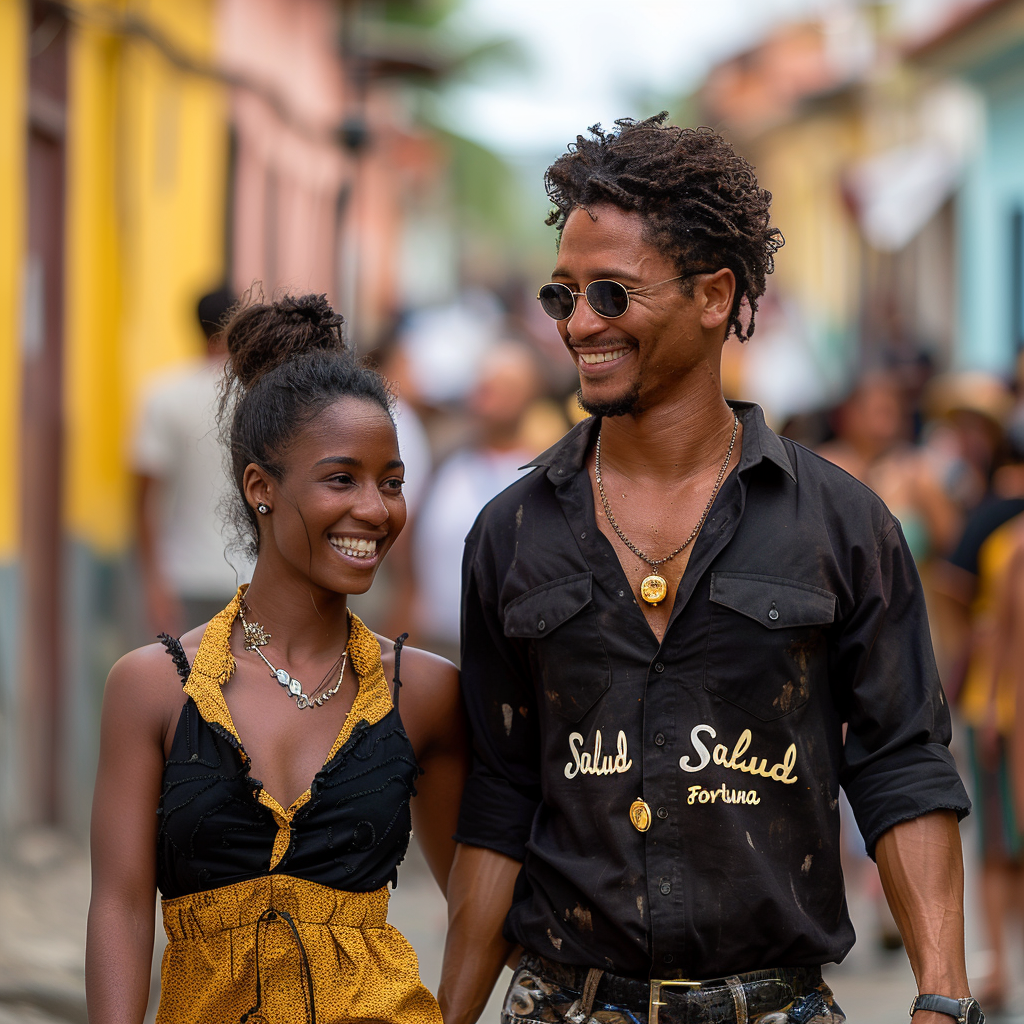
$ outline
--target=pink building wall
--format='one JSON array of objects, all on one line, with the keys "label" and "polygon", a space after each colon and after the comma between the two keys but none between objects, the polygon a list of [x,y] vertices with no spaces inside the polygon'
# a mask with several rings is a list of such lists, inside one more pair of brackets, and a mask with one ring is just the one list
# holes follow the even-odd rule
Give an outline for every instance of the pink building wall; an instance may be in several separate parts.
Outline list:
[{"label": "pink building wall", "polygon": [[338,6],[330,0],[221,0],[219,11],[219,56],[224,67],[262,89],[236,88],[232,101],[237,146],[234,186],[233,286],[241,292],[258,282],[266,295],[288,290],[326,292],[333,302],[339,301],[337,196],[354,172],[353,161],[335,142],[335,131],[345,118],[348,86],[338,51]]}]

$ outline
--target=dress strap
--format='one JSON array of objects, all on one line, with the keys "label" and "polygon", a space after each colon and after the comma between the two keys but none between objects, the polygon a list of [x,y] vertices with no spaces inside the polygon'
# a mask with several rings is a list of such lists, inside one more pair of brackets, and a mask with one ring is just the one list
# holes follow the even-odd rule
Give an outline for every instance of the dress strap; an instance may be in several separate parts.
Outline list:
[{"label": "dress strap", "polygon": [[404,633],[394,641],[394,648],[395,662],[393,682],[394,682],[394,688],[393,703],[396,710],[398,710],[399,702],[399,692],[402,685],[400,677],[400,665],[401,651],[409,635],[408,633]]},{"label": "dress strap", "polygon": [[172,660],[181,679],[186,682],[191,671],[187,657],[181,644],[180,640],[166,633],[160,633],[158,639],[165,647]]}]

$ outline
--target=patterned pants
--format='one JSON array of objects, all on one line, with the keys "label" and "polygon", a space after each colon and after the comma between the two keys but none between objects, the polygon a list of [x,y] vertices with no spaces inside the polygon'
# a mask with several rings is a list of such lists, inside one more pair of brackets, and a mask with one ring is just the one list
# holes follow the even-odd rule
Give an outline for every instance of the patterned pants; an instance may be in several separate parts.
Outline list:
[{"label": "patterned pants", "polygon": [[[712,983],[695,990],[665,989],[657,1015],[657,1024],[842,1024],[847,1019],[834,1000],[831,991],[822,980],[812,991],[798,997],[781,997],[778,1005],[765,1008],[763,999],[747,999],[767,982],[730,977],[719,984]],[[544,977],[543,965],[529,954],[525,954],[515,972],[503,1004],[500,1024],[654,1024],[654,1014],[649,1018],[647,1005],[615,1005],[592,995],[589,1007],[584,993]]]}]

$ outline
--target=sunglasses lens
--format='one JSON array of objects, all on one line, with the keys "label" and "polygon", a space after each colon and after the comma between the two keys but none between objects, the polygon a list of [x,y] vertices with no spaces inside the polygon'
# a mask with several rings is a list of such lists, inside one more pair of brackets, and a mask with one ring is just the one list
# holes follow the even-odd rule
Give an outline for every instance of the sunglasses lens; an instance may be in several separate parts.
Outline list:
[{"label": "sunglasses lens", "polygon": [[574,308],[574,296],[572,291],[565,285],[554,283],[549,283],[540,289],[538,296],[543,311],[550,317],[556,320],[563,320],[571,316]]},{"label": "sunglasses lens", "polygon": [[615,318],[624,314],[628,308],[629,296],[624,286],[615,281],[602,280],[593,282],[587,286],[585,294],[588,302],[595,312],[606,318]]}]

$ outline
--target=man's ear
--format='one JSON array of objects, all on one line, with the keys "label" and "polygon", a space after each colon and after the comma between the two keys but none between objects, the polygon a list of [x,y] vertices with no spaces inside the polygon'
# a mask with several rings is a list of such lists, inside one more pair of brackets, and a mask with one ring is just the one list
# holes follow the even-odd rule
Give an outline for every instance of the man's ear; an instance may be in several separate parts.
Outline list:
[{"label": "man's ear", "polygon": [[736,280],[732,269],[724,268],[714,273],[705,275],[695,283],[695,295],[702,302],[701,325],[708,330],[714,330],[727,323],[732,310],[736,289]]},{"label": "man's ear", "polygon": [[273,492],[274,488],[272,479],[263,468],[253,462],[245,467],[243,475],[243,489],[247,505],[256,510],[261,504],[272,509],[274,496]]}]

